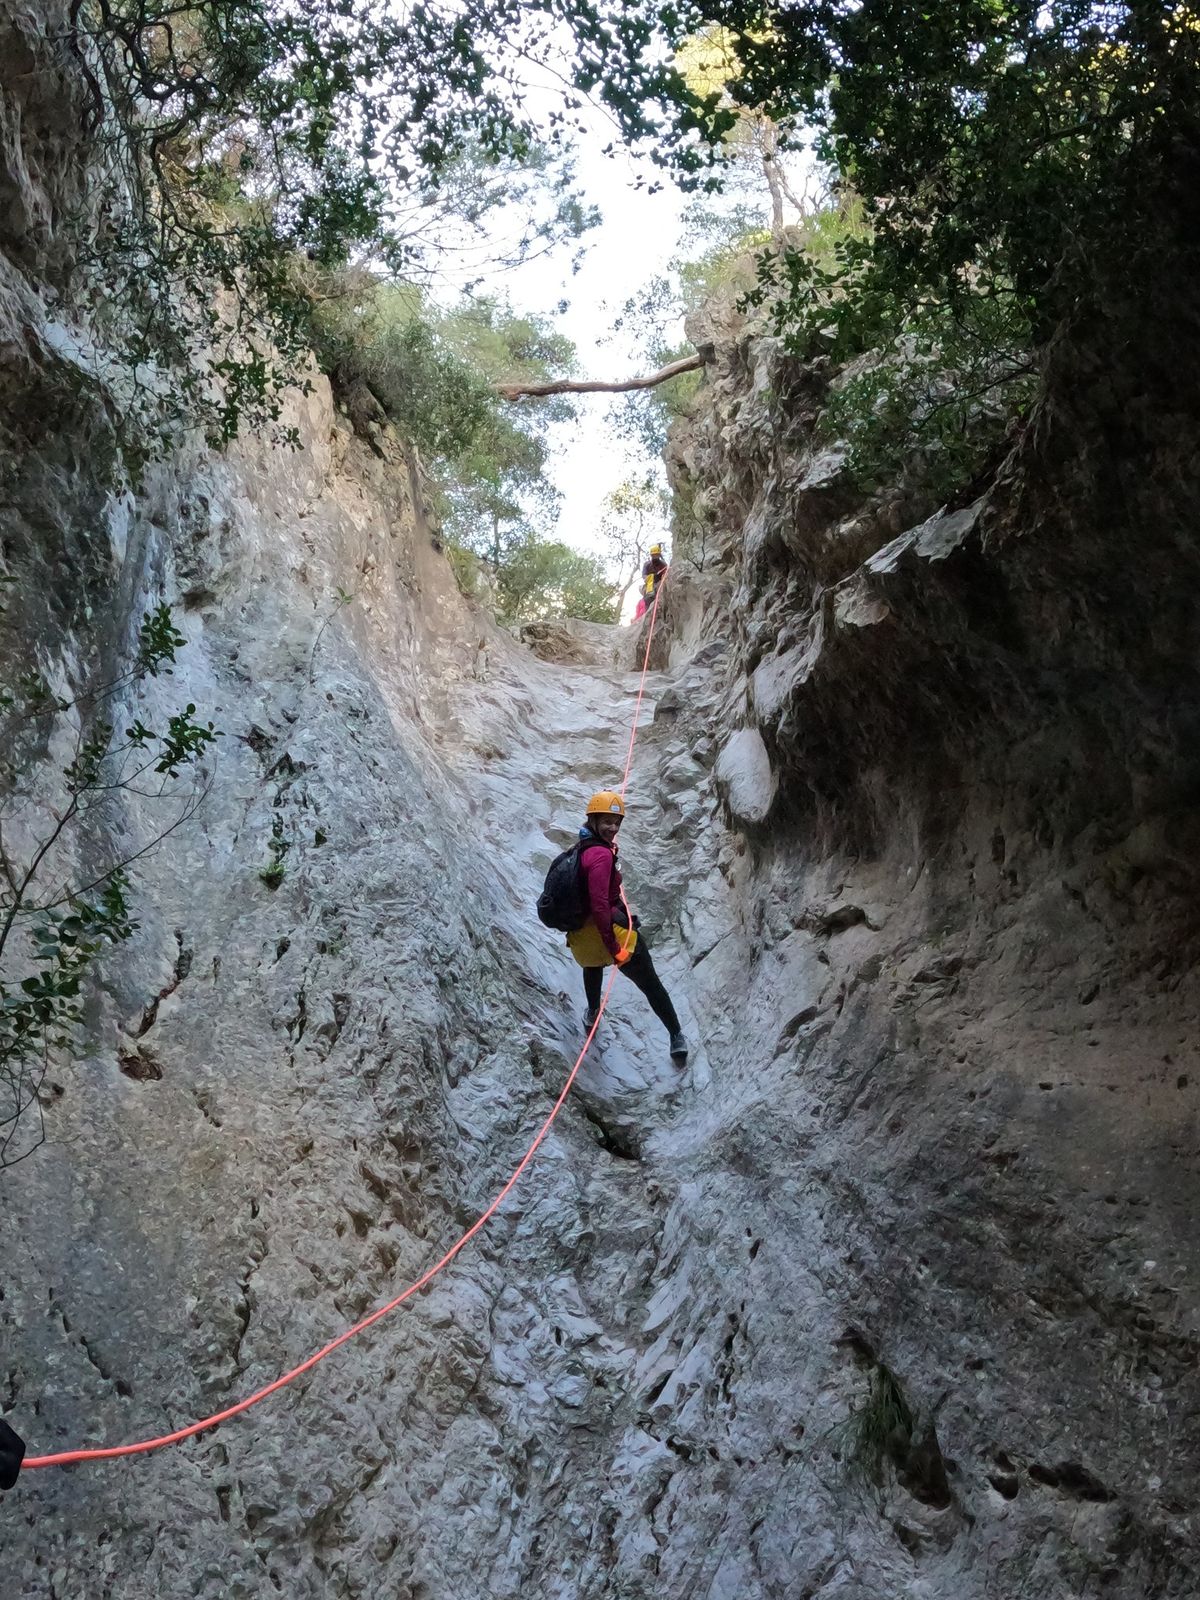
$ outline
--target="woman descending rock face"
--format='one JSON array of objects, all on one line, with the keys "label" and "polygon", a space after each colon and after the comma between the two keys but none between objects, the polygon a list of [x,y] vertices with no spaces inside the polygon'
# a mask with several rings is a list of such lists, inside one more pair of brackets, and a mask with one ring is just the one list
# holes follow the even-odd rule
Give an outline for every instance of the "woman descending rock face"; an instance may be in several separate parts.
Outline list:
[{"label": "woman descending rock face", "polygon": [[585,824],[580,830],[579,873],[589,915],[582,927],[566,935],[573,955],[583,969],[587,1010],[583,1023],[590,1032],[599,1011],[603,969],[614,963],[645,994],[656,1016],[668,1030],[670,1055],[682,1062],[689,1052],[675,1009],[653,965],[645,935],[639,931],[638,919],[630,914],[621,889],[622,879],[617,863],[617,835],[626,811],[622,799],[615,791],[600,791],[589,799]]},{"label": "woman descending rock face", "polygon": [[635,620],[641,617],[652,602],[663,577],[668,569],[668,563],[664,560],[661,544],[655,544],[650,547],[648,560],[644,564],[642,570],[642,592],[635,615]]}]

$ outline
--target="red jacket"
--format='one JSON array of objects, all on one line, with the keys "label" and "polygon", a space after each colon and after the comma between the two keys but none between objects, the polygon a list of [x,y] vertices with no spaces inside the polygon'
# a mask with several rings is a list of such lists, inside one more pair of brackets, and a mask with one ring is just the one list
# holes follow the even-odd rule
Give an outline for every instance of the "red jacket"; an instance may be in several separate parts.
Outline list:
[{"label": "red jacket", "polygon": [[614,912],[621,926],[625,925],[626,915],[621,896],[621,875],[617,865],[616,850],[598,839],[585,845],[580,854],[580,867],[586,888],[590,909],[590,914],[609,953],[615,957],[619,949],[613,929]]}]

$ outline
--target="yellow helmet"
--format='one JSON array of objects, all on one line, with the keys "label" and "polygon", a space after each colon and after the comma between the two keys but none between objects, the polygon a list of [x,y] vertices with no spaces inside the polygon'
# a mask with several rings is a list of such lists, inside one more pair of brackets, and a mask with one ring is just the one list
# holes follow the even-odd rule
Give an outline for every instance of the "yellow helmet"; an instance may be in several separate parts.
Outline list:
[{"label": "yellow helmet", "polygon": [[625,807],[621,796],[615,791],[606,790],[595,793],[588,802],[586,809],[586,815],[616,815],[623,818],[625,814]]},{"label": "yellow helmet", "polygon": [[662,552],[662,546],[658,543],[650,545],[649,552],[649,556],[661,556]]}]

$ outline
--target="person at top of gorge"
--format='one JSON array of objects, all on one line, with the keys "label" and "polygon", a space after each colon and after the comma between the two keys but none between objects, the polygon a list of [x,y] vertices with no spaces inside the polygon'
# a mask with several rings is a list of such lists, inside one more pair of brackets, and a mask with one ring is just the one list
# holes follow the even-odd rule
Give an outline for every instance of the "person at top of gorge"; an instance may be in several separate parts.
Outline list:
[{"label": "person at top of gorge", "polygon": [[642,568],[643,586],[643,594],[648,603],[652,601],[659,585],[668,569],[668,564],[663,555],[661,544],[655,543],[650,546],[648,557]]},{"label": "person at top of gorge", "polygon": [[642,568],[642,592],[636,612],[635,620],[643,615],[648,606],[652,603],[664,576],[668,570],[668,564],[663,555],[661,544],[655,543],[650,546],[648,558]]},{"label": "person at top of gorge", "polygon": [[654,967],[645,935],[628,909],[617,859],[617,835],[625,815],[624,803],[616,791],[598,791],[588,802],[586,819],[579,831],[579,872],[588,916],[582,927],[567,934],[568,945],[583,971],[587,1009],[583,1023],[589,1032],[598,1016],[604,968],[613,964],[645,994],[656,1017],[668,1031],[670,1056],[683,1061],[689,1051],[676,1011]]}]

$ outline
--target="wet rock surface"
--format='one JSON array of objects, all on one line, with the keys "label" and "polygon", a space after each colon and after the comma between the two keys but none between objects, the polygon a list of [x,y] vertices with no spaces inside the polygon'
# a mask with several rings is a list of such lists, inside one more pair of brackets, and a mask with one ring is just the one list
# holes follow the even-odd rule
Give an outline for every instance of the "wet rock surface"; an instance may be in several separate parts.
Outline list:
[{"label": "wet rock surface", "polygon": [[[685,491],[711,507],[725,543],[719,571],[735,582],[723,656],[701,675],[681,648],[671,738],[728,751],[684,803],[680,835],[699,840],[678,911],[721,1103],[707,1149],[732,1148],[766,1193],[758,1259],[797,1254],[807,1279],[770,1302],[795,1308],[806,1444],[781,1480],[796,1485],[790,1550],[813,1594],[1188,1595],[1193,1589],[1198,1452],[1185,1427],[1197,1396],[1196,1122],[1196,878],[1179,853],[1196,820],[1176,781],[1191,784],[1191,667],[1177,665],[1178,593],[1167,584],[1179,496],[1196,504],[1196,476],[1150,474],[1182,448],[1171,411],[1122,438],[1112,467],[1129,488],[1100,518],[1093,481],[1082,470],[1061,480],[1059,501],[1037,510],[1046,457],[1097,422],[1081,396],[1044,417],[974,504],[933,513],[892,500],[854,509],[830,499],[822,523],[803,496],[836,483],[836,463],[810,443],[805,377],[769,343],[737,331],[715,339],[710,401],[674,452]],[[782,1545],[787,1512],[748,1512],[712,1582],[716,1593],[787,1593],[756,1550],[769,1527]],[[751,728],[769,760],[776,796],[767,831],[730,781]],[[1118,599],[1112,584],[1133,519],[1148,540]],[[910,1408],[865,1450],[865,1423],[885,1416],[894,1380]],[[712,613],[710,578],[676,589],[679,613]],[[730,1238],[709,1283],[713,1292],[747,1280]],[[739,1368],[738,1409],[748,1405],[754,1379]],[[832,1535],[840,1503],[853,1529]],[[784,1349],[760,1328],[755,1348]],[[746,1317],[767,1314],[748,1293]]]},{"label": "wet rock surface", "polygon": [[[855,856],[801,830],[731,832],[720,756],[749,683],[737,638],[722,638],[651,674],[623,844],[630,891],[696,1050],[681,1073],[643,999],[621,979],[569,1106],[502,1215],[428,1292],[261,1409],[183,1447],[138,1461],[29,1476],[6,1502],[6,1551],[23,1595],[295,1595],[812,1596],[1187,1595],[1193,1592],[1190,1412],[1195,1396],[1194,1009],[1183,973],[1143,966],[1089,873],[1051,876],[1036,842],[968,805],[953,848],[910,835]],[[212,709],[226,740],[201,819],[139,873],[140,941],[104,982],[85,1063],[56,1071],[47,1147],[4,1179],[6,1411],[39,1449],[149,1434],[230,1402],[314,1349],[434,1260],[499,1189],[552,1101],[582,1039],[579,973],[529,911],[543,870],[574,831],[580,795],[619,778],[638,679],[610,656],[634,634],[610,634],[590,663],[542,662],[466,607],[424,535],[407,468],[365,453],[320,395],[305,403],[312,476],[262,451],[191,463],[137,510],[165,532],[139,539],[141,583],[200,589],[173,689]],[[180,579],[171,509],[204,495],[217,530],[211,556],[190,530]],[[680,579],[667,644],[691,637],[712,596]],[[259,878],[277,815],[290,845],[276,889]],[[875,1450],[868,1425],[890,1383],[903,1398]],[[369,580],[348,606],[334,598],[365,565]]]},{"label": "wet rock surface", "polygon": [[[163,466],[132,508],[133,536],[110,558],[135,616],[151,594],[182,602],[190,641],[161,696],[193,699],[225,736],[198,819],[138,866],[139,936],[106,971],[90,1017],[88,1059],[53,1071],[46,1093],[47,1145],[5,1176],[4,1249],[14,1269],[2,1301],[7,1403],[35,1450],[145,1436],[225,1405],[309,1353],[434,1260],[498,1191],[549,1108],[581,1042],[582,983],[563,946],[530,915],[545,866],[578,821],[582,795],[621,776],[636,683],[626,670],[541,663],[464,603],[429,540],[402,449],[382,464],[336,416],[326,391],[294,406],[307,445],[301,458],[253,448]],[[173,1451],[132,1463],[27,1476],[12,1501],[6,1551],[23,1595],[473,1594],[483,1564],[493,1593],[518,1593],[552,1561],[583,1577],[612,1418],[630,1407],[625,1381],[638,1353],[633,1327],[660,1228],[642,1146],[704,1071],[702,1057],[682,1076],[642,998],[624,983],[570,1103],[528,1177],[462,1270],[250,1418]],[[138,837],[147,820],[131,810],[108,818],[93,847]],[[274,838],[286,846],[280,882],[263,881]],[[574,1507],[553,1547],[542,1525]]]}]

